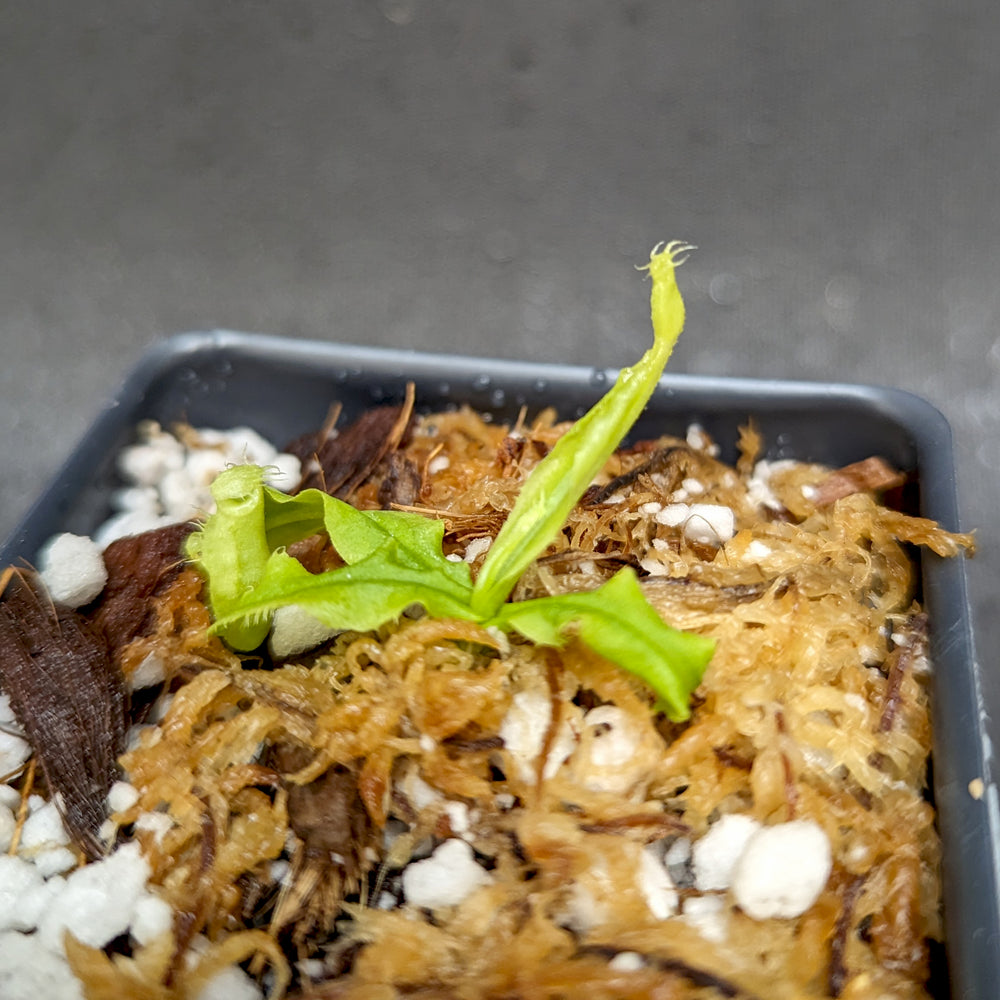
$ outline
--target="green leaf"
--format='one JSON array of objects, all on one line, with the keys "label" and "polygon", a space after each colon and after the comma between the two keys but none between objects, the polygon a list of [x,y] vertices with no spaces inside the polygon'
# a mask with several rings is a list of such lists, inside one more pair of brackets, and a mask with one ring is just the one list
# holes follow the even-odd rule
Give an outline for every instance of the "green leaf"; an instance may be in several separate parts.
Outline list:
[{"label": "green leaf", "polygon": [[623,569],[605,584],[593,591],[565,594],[504,605],[496,617],[496,624],[514,630],[539,645],[561,646],[573,634],[600,655],[644,680],[654,692],[669,718],[677,722],[688,718],[690,696],[699,683],[714,650],[715,640],[674,629],[665,623],[646,600],[632,569]]},{"label": "green leaf", "polygon": [[[215,621],[214,631],[238,651],[256,648],[269,633],[269,612],[286,604],[300,604],[331,627],[369,629],[395,618],[409,605],[420,602],[432,615],[468,618],[471,583],[468,565],[448,561],[441,550],[444,523],[412,513],[360,510],[314,489],[290,497],[264,485],[261,467],[241,466],[225,470],[211,487],[218,509],[188,541],[188,555],[200,566],[208,581],[209,600]],[[346,567],[313,576],[283,551],[285,546],[325,529]]]},{"label": "green leaf", "polygon": [[558,441],[550,453],[532,470],[499,534],[487,554],[476,580],[472,606],[483,615],[492,615],[506,599],[525,569],[540,555],[564,525],[568,515],[643,410],[653,392],[685,323],[685,307],[675,280],[675,269],[690,246],[676,242],[654,249],[647,267],[652,279],[651,303],[654,343],[635,366],[623,369],[611,389]]},{"label": "green leaf", "polygon": [[[216,618],[225,617],[234,603],[258,583],[272,550],[268,543],[262,469],[255,466],[239,466],[225,470],[212,484],[212,493],[216,503],[216,512],[205,521],[200,530],[188,537],[187,554],[207,578],[211,609]],[[247,650],[257,648],[269,631],[269,622],[241,622],[232,622],[224,637],[236,649]]]},{"label": "green leaf", "polygon": [[[439,553],[444,532],[444,523],[415,513],[378,510],[360,510],[319,490],[305,490],[294,496],[284,494],[261,484],[268,546],[272,551],[325,529],[341,559],[349,566],[367,557],[388,542],[392,542],[413,559],[415,565],[421,565],[431,552]],[[222,474],[226,477],[236,470],[230,469]]]},{"label": "green leaf", "polygon": [[471,587],[466,567],[465,580],[454,578],[462,574],[440,572],[443,568],[455,565],[442,560],[443,566],[415,567],[409,554],[390,544],[357,563],[320,574],[311,574],[296,560],[281,550],[271,554],[258,585],[240,599],[229,604],[224,615],[216,619],[215,629],[228,638],[230,628],[250,622],[268,622],[271,612],[289,604],[297,605],[331,628],[367,631],[399,618],[408,607],[419,603],[432,617],[469,619],[471,615],[468,604]]}]

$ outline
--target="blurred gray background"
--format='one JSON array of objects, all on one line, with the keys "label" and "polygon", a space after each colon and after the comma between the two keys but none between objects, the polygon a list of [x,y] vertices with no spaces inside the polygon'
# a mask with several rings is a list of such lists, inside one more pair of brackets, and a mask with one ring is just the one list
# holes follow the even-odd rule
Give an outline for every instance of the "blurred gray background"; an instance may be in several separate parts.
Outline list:
[{"label": "blurred gray background", "polygon": [[969,566],[981,657],[992,668],[1000,633],[993,598],[1000,572],[994,517],[1000,459],[1000,199],[1000,7],[993,3],[838,3],[642,0],[345,0],[42,2],[0,8],[0,462],[0,536],[8,533],[127,371],[153,342],[178,331],[219,327],[474,354],[616,366],[631,362],[648,343],[647,289],[634,270],[657,240],[683,237],[701,248],[681,273],[690,319],[672,365],[673,371],[876,382],[910,389],[937,404],[954,426],[964,526],[979,528],[980,554]]}]

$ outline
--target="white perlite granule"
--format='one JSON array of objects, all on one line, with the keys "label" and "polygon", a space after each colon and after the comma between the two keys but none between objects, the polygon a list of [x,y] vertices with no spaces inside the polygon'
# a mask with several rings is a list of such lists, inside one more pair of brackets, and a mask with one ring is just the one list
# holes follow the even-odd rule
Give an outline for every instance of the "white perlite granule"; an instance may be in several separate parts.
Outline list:
[{"label": "white perlite granule", "polygon": [[664,920],[675,912],[678,904],[678,895],[668,872],[652,846],[647,846],[642,849],[636,880],[641,893],[652,915],[659,920]]},{"label": "white perlite granule", "polygon": [[141,855],[138,842],[124,845],[105,859],[79,868],[66,878],[65,886],[53,899],[39,921],[38,932],[41,940],[54,950],[61,947],[64,933],[68,930],[83,943],[100,948],[129,929],[136,903],[144,894],[149,872],[149,865]]},{"label": "white perlite granule", "polygon": [[702,838],[695,842],[692,848],[692,862],[697,889],[703,891],[727,889],[730,885],[734,869],[749,839],[759,829],[759,823],[750,816],[739,814],[726,814],[716,821]]},{"label": "white perlite granule", "polygon": [[430,858],[410,864],[403,872],[403,891],[407,903],[412,906],[433,909],[460,903],[478,887],[488,884],[492,880],[489,874],[476,863],[472,848],[464,841],[459,839],[448,839],[436,848]]},{"label": "white perlite granule", "polygon": [[82,1000],[82,992],[80,984],[71,971],[65,959],[49,950],[36,935],[27,935],[11,931],[0,932],[0,996],[8,1000]]},{"label": "white perlite granule", "polygon": [[826,883],[832,867],[831,848],[827,836],[820,826],[811,820],[799,820],[759,829],[748,841],[733,872],[732,889],[737,903],[752,919],[797,918],[813,905]]},{"label": "white perlite granule", "polygon": [[71,608],[81,607],[93,601],[101,592],[106,584],[108,575],[100,549],[89,537],[64,533],[55,536],[43,547],[38,558],[40,575],[53,601]]}]

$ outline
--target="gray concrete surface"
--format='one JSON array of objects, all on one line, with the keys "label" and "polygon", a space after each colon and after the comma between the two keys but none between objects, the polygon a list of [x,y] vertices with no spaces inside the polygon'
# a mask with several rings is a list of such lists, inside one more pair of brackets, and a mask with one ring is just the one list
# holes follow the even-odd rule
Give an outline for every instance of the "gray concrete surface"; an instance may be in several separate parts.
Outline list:
[{"label": "gray concrete surface", "polygon": [[955,431],[964,523],[979,528],[980,554],[969,567],[981,655],[993,672],[1000,630],[993,604],[1000,568],[994,524],[1000,457],[1000,321],[998,164],[1000,160],[1000,9],[994,4],[715,2],[556,0],[348,0],[227,3],[197,0],[72,3],[43,0],[0,9],[0,462],[0,536],[8,532],[120,379],[150,344],[176,331],[220,326],[349,341],[603,365],[627,364],[647,342],[646,293],[633,268],[659,239],[684,236],[701,248],[682,273],[691,315],[673,370],[887,383],[916,391],[944,410]]}]

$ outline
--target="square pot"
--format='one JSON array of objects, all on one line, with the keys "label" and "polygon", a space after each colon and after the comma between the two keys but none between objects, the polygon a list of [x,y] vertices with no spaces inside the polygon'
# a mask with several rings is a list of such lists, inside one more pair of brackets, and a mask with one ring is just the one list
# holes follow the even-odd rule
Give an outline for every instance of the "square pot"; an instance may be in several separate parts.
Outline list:
[{"label": "square pot", "polygon": [[[279,446],[321,425],[333,400],[343,403],[345,422],[372,405],[401,398],[406,381],[415,382],[418,408],[427,412],[463,403],[512,422],[523,405],[531,412],[553,405],[562,419],[578,418],[610,386],[616,372],[579,367],[450,356],[223,332],[179,335],[147,353],[0,552],[0,566],[34,557],[46,539],[61,530],[88,535],[111,514],[110,495],[118,484],[114,456],[133,439],[136,424],[144,419],[222,428],[249,425]],[[989,773],[990,739],[981,693],[980,668],[974,657],[963,560],[920,553],[921,599],[931,620],[933,751],[933,790],[943,848],[943,881],[946,947],[931,984],[938,996],[982,1000],[996,996],[1000,975],[1000,828],[996,788]],[[903,502],[909,512],[933,519],[949,530],[959,530],[950,428],[940,413],[925,401],[899,390],[870,386],[666,375],[634,430],[635,436],[683,435],[692,422],[702,425],[720,445],[724,461],[734,462],[738,427],[752,419],[764,438],[768,459],[791,458],[839,466],[877,454],[911,476]],[[976,799],[969,790],[975,778],[984,782],[984,794]]]}]

